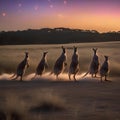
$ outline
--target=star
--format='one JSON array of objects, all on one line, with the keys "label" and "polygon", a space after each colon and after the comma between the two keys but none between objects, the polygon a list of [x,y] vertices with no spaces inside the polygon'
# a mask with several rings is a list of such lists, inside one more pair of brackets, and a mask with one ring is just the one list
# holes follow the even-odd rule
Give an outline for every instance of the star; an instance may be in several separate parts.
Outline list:
[{"label": "star", "polygon": [[39,8],[39,6],[35,6],[34,9],[35,10],[37,11]]},{"label": "star", "polygon": [[20,3],[19,2],[18,7],[22,7],[22,4]]},{"label": "star", "polygon": [[67,3],[67,1],[65,0],[64,1],[65,6]]},{"label": "star", "polygon": [[2,12],[2,16],[5,17],[6,15],[5,11],[3,14]]},{"label": "star", "polygon": [[51,3],[50,8],[53,8],[53,5]]}]

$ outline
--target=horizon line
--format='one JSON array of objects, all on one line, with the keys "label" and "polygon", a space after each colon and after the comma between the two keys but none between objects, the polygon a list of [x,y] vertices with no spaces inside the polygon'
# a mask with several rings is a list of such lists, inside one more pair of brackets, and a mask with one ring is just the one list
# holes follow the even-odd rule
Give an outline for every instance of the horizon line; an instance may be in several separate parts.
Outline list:
[{"label": "horizon line", "polygon": [[99,33],[113,33],[111,32],[119,33],[120,31],[120,30],[118,31],[114,31],[116,30],[110,31],[102,32],[92,29],[85,29],[77,28],[63,27],[52,27],[54,28],[50,27],[43,27],[41,28],[31,28],[23,29],[19,30],[21,29],[15,30],[0,30],[0,34],[2,32],[16,32],[21,31],[19,32],[30,30],[39,30],[47,28],[50,29],[55,29],[60,28],[58,29],[63,28],[74,30],[78,30],[87,31],[95,31]]}]

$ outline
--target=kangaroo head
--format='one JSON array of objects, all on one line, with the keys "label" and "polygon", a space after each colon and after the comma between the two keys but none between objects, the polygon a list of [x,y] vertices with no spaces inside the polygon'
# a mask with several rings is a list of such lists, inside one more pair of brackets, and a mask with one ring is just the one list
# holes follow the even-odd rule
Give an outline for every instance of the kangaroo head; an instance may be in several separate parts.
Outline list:
[{"label": "kangaroo head", "polygon": [[64,47],[62,45],[61,49],[62,47],[63,53],[66,53],[66,51]]},{"label": "kangaroo head", "polygon": [[43,52],[43,56],[45,57],[46,56],[48,52]]},{"label": "kangaroo head", "polygon": [[74,47],[74,53],[78,52],[77,51],[77,47],[74,46],[73,49]]},{"label": "kangaroo head", "polygon": [[108,61],[108,56],[105,55],[104,58],[105,56],[105,61]]},{"label": "kangaroo head", "polygon": [[96,53],[98,49],[99,48],[94,48],[92,49],[94,52],[95,55]]},{"label": "kangaroo head", "polygon": [[28,58],[29,57],[29,53],[27,52],[25,52],[25,57]]}]

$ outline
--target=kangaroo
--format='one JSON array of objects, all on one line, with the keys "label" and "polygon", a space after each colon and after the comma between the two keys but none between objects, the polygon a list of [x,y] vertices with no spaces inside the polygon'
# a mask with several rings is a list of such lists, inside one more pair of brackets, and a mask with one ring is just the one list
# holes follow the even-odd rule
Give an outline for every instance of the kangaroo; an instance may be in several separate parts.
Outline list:
[{"label": "kangaroo", "polygon": [[13,75],[12,78],[15,76],[17,76],[13,79],[12,80],[18,79],[16,78],[20,77],[20,81],[22,81],[22,78],[26,70],[27,67],[28,69],[29,65],[29,53],[27,52],[25,52],[25,57],[23,61],[18,65],[17,69],[16,74]]},{"label": "kangaroo", "polygon": [[38,75],[40,75],[41,76],[45,70],[46,67],[48,67],[47,61],[46,56],[47,58],[47,53],[49,52],[43,52],[43,56],[36,69],[36,73],[34,77],[32,79],[36,77]]},{"label": "kangaroo", "polygon": [[109,71],[109,65],[108,60],[108,56],[104,56],[105,58],[105,60],[100,69],[101,83],[102,81],[102,77],[105,77],[105,81],[108,81],[107,78]]},{"label": "kangaroo", "polygon": [[56,79],[58,79],[58,75],[63,72],[67,64],[66,62],[67,56],[66,55],[66,51],[64,47],[62,45],[61,49],[62,47],[62,53],[58,59],[56,61],[54,65],[54,68],[52,73],[50,74],[54,73],[56,75]]},{"label": "kangaroo", "polygon": [[91,77],[96,77],[97,72],[98,74],[99,64],[99,59],[97,55],[97,47],[96,50],[94,47],[93,49],[94,54],[92,60],[92,61],[90,65],[90,67],[88,71],[83,77],[85,77],[88,73],[91,74]]},{"label": "kangaroo", "polygon": [[76,78],[75,77],[79,70],[79,56],[77,52],[77,47],[74,47],[74,52],[72,58],[71,65],[70,63],[69,71],[68,75],[70,80],[71,80],[71,74],[73,74],[73,77],[76,82]]}]

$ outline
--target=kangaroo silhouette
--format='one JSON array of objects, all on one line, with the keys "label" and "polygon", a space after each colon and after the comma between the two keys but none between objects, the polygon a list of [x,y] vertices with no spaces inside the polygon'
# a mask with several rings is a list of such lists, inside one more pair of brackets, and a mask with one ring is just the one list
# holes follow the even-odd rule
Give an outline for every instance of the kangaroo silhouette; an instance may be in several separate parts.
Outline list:
[{"label": "kangaroo silhouette", "polygon": [[62,45],[61,49],[62,47],[62,53],[58,59],[56,61],[54,65],[53,72],[50,74],[54,73],[56,75],[56,79],[58,79],[58,75],[63,72],[67,64],[66,61],[67,60],[66,51],[64,47]]},{"label": "kangaroo silhouette", "polygon": [[[13,75],[11,78],[13,78],[12,80],[14,80],[17,79],[18,77],[20,77],[20,81],[22,81],[22,78],[25,72],[27,67],[28,68],[29,67],[29,53],[28,52],[25,52],[25,57],[24,60],[21,62],[20,63],[17,68],[16,74]],[[14,76],[15,78],[13,78]],[[15,76],[16,76],[16,77]]]},{"label": "kangaroo silhouette", "polygon": [[86,74],[82,77],[85,77],[88,73],[91,74],[92,77],[96,77],[97,72],[98,74],[99,64],[99,59],[97,53],[97,47],[96,49],[94,48],[92,49],[94,53],[89,69],[87,73],[84,73]]},{"label": "kangaroo silhouette", "polygon": [[108,60],[108,56],[104,56],[105,58],[105,60],[100,69],[101,83],[102,81],[102,77],[105,77],[105,81],[108,81],[107,78],[109,71],[109,65]]},{"label": "kangaroo silhouette", "polygon": [[38,75],[40,75],[41,76],[45,70],[45,68],[49,67],[48,66],[47,61],[47,53],[49,52],[43,52],[43,55],[36,69],[36,71],[35,75],[32,79],[36,77]]},{"label": "kangaroo silhouette", "polygon": [[77,73],[78,73],[80,68],[79,67],[79,56],[77,51],[77,47],[74,47],[74,52],[72,58],[72,60],[70,64],[69,71],[68,75],[70,80],[71,80],[71,74],[73,74],[73,77],[76,82],[76,78],[75,77]]}]

